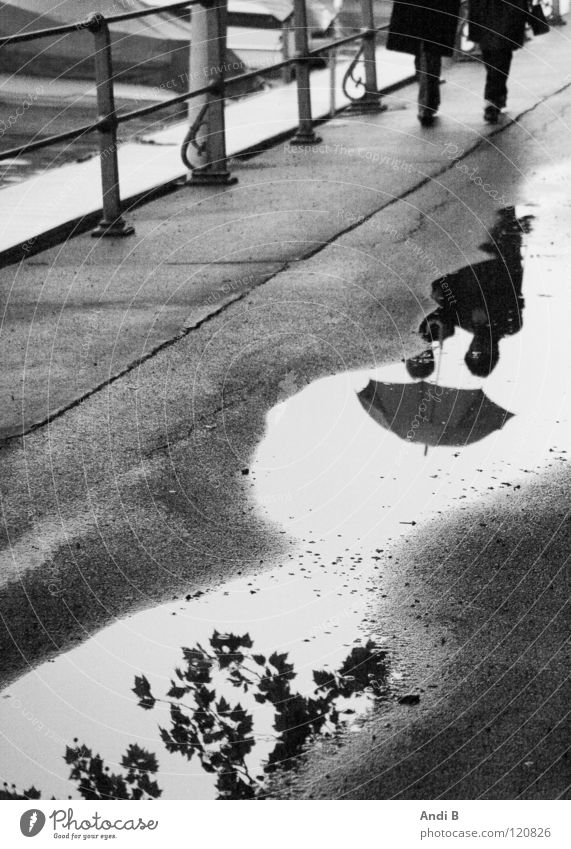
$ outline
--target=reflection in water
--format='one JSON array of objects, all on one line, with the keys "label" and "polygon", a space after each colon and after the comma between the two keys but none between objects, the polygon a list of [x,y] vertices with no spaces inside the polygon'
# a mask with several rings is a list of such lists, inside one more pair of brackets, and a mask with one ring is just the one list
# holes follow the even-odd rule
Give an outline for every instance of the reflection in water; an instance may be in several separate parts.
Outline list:
[{"label": "reflection in water", "polygon": [[[134,690],[141,708],[152,711],[159,702],[167,707],[171,727],[160,729],[160,736],[167,752],[183,756],[189,762],[196,758],[204,771],[216,775],[215,784],[219,799],[253,799],[263,793],[263,775],[253,775],[253,767],[268,774],[278,769],[291,769],[309,741],[320,735],[332,736],[344,726],[348,715],[355,713],[355,702],[364,699],[368,702],[387,694],[387,656],[371,641],[352,649],[337,671],[313,670],[313,694],[305,696],[292,688],[297,674],[286,653],[274,652],[267,657],[255,652],[250,635],[220,634],[215,631],[206,650],[201,644],[182,649],[184,665],[177,669],[165,698],[156,697],[145,675],[136,676]],[[70,779],[75,782],[80,796],[85,799],[124,799],[133,800],[158,798],[163,792],[152,778],[159,770],[158,757],[136,744],[131,744],[121,760],[122,773],[114,773],[91,749],[75,740],[73,747],[66,747],[65,761],[71,768]],[[257,736],[255,724],[263,715],[259,705],[271,708],[273,735]],[[40,793],[32,787],[21,794],[5,785],[0,799],[40,798]],[[255,754],[259,742],[271,739],[269,752],[262,762]],[[240,700],[236,701],[232,691],[238,691]]]},{"label": "reflection in water", "polygon": [[[267,434],[257,454],[253,479],[257,497],[265,514],[295,535],[328,541],[332,555],[341,540],[364,551],[404,535],[403,527],[458,509],[467,511],[471,501],[507,496],[539,469],[564,460],[569,440],[568,402],[559,364],[565,361],[569,289],[552,276],[543,258],[553,238],[546,223],[537,219],[531,232],[531,216],[503,209],[483,249],[492,256],[437,281],[435,296],[439,306],[419,327],[432,346],[412,361],[339,374],[316,381],[269,413]],[[488,354],[481,358],[473,353],[484,350],[484,337]],[[526,297],[525,325],[523,321],[523,289]],[[439,322],[442,331],[426,333]],[[438,450],[426,452],[426,445],[438,445]]]},{"label": "reflection in water", "polygon": [[453,336],[456,327],[473,335],[464,359],[470,373],[480,378],[489,376],[499,362],[499,342],[504,336],[516,334],[522,328],[523,295],[522,235],[529,230],[530,216],[517,218],[513,206],[500,211],[497,222],[490,234],[490,241],[480,247],[494,255],[494,259],[467,266],[434,282],[431,295],[440,306],[425,318],[419,327],[419,335],[432,346],[406,361],[408,375],[419,382],[393,384],[371,380],[358,395],[362,405],[377,423],[396,434],[402,439],[432,445],[466,445],[481,440],[502,427],[513,415],[489,399],[480,388],[456,388],[440,385],[438,371],[434,383],[425,382],[435,371],[435,345],[439,359],[446,342]]},{"label": "reflection in water", "polygon": [[[500,517],[527,506],[519,500],[527,482],[544,470],[561,468],[571,452],[571,397],[566,369],[570,297],[566,257],[545,259],[554,250],[548,225],[537,216],[525,268],[525,326],[521,320],[521,276],[517,279],[516,246],[519,252],[522,232],[494,238],[515,255],[507,281],[497,257],[471,267],[480,269],[477,287],[460,286],[461,273],[446,278],[452,296],[435,311],[451,332],[438,350],[437,368],[413,379],[404,362],[335,375],[314,381],[268,412],[266,433],[250,465],[248,481],[257,510],[293,541],[291,549],[277,562],[226,582],[199,598],[177,599],[114,623],[77,647],[30,672],[1,694],[0,727],[10,727],[10,736],[3,739],[3,773],[20,788],[38,787],[60,799],[77,792],[109,795],[162,792],[165,798],[210,798],[224,794],[227,768],[210,755],[225,745],[223,760],[234,756],[243,793],[260,793],[260,783],[279,762],[287,770],[300,749],[341,728],[351,709],[362,714],[384,694],[386,661],[374,646],[391,646],[390,688],[421,691],[423,680],[395,683],[396,656],[399,674],[410,675],[410,644],[394,625],[406,607],[429,626],[431,613],[418,589],[403,584],[402,569],[407,547],[399,545],[441,514],[461,516],[469,529],[470,508],[487,506]],[[363,387],[416,385],[415,393],[440,392],[444,386],[477,394],[457,396],[458,411],[445,417],[450,439],[438,438],[438,448],[425,454],[421,434],[413,440],[384,422],[387,410],[363,409]],[[248,633],[257,648],[275,647],[284,664],[295,666],[295,684],[267,659],[262,664],[254,660],[254,646],[227,647],[244,656],[235,685],[219,660],[220,650],[210,642],[214,628],[228,635]],[[488,327],[501,355],[485,381],[466,366],[466,356],[475,335],[474,327]],[[467,420],[486,421],[488,404],[514,415],[483,438],[465,439],[456,447],[450,434]],[[292,718],[298,710],[304,721],[286,723],[280,701],[260,687],[263,677],[289,689]],[[241,754],[248,776],[228,742],[247,714],[253,716],[256,725],[240,738],[252,749]],[[198,728],[202,718],[194,698],[202,685],[215,695],[208,708],[212,728]],[[171,694],[168,674],[177,664],[180,645],[195,645],[173,678],[175,687],[191,689],[179,698]],[[449,571],[449,596],[465,594],[466,573]],[[137,676],[138,697],[151,709],[137,709],[125,683]],[[189,661],[202,663],[212,681],[196,682]],[[180,752],[190,747],[192,729],[200,737],[189,762]],[[92,750],[76,741],[63,760],[69,729]],[[326,666],[333,689],[312,674]],[[161,745],[156,726],[163,728],[172,751]],[[314,718],[315,702],[322,704],[326,719]],[[441,403],[434,399],[434,424]],[[185,703],[173,717],[174,703]],[[228,716],[239,705],[243,714]]]},{"label": "reflection in water", "polygon": [[[296,673],[286,654],[274,652],[268,657],[254,652],[251,637],[213,633],[208,650],[197,644],[193,649],[183,648],[185,667],[175,670],[175,678],[167,694],[171,725],[169,729],[161,728],[161,737],[168,752],[181,754],[190,762],[195,755],[205,771],[216,774],[216,788],[220,798],[239,799],[254,798],[262,789],[261,777],[252,776],[247,759],[257,745],[254,721],[259,715],[258,705],[272,706],[273,714],[274,742],[263,765],[264,773],[291,768],[309,740],[319,733],[333,734],[343,725],[343,710],[354,712],[350,701],[352,697],[381,695],[386,692],[386,653],[378,650],[373,642],[353,649],[337,672],[313,671],[314,694],[307,696],[291,689]],[[157,701],[146,678],[137,676],[134,690],[142,708],[152,709]],[[253,704],[250,710],[239,701],[233,703],[222,694],[217,695],[217,684],[221,690],[228,684]]]},{"label": "reflection in water", "polygon": [[[108,800],[147,800],[159,798],[162,792],[155,781],[150,778],[158,771],[158,763],[156,757],[136,744],[129,745],[120,763],[125,772],[121,774],[112,773],[99,754],[94,755],[91,749],[74,739],[74,747],[67,746],[63,760],[71,768],[69,777],[76,785],[79,796],[87,800],[101,799]],[[42,799],[42,792],[33,786],[19,793],[14,783],[10,786],[5,781],[0,794],[0,800]]]},{"label": "reflection in water", "polygon": [[[530,231],[531,216],[516,218],[515,207],[507,207],[499,212],[496,224],[490,233],[490,240],[480,248],[493,255],[493,259],[467,266],[434,282],[432,286],[432,295],[439,307],[423,320],[419,329],[420,336],[427,342],[441,344],[453,335],[457,326],[473,335],[464,359],[470,373],[480,377],[488,377],[499,362],[499,342],[503,337],[517,333],[521,329],[524,304],[522,292],[523,271],[522,254],[523,234]],[[434,353],[432,347],[407,361],[407,368],[412,378],[426,378],[434,372]]]},{"label": "reflection in water", "polygon": [[484,438],[502,427],[512,415],[488,399],[481,389],[459,389],[440,386],[423,381],[405,384],[384,383],[371,380],[365,389],[358,393],[359,400],[368,413],[378,424],[398,435],[401,439],[423,443],[427,446],[448,445],[457,446],[466,445]]}]

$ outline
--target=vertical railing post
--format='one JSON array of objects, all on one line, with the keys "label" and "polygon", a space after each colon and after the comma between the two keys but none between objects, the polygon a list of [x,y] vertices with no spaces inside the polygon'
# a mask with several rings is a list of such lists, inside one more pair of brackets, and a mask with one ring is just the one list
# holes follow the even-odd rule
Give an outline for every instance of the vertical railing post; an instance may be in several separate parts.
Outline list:
[{"label": "vertical railing post", "polygon": [[358,107],[367,111],[381,111],[381,96],[378,90],[376,67],[376,37],[373,4],[373,0],[361,0],[362,24],[365,31],[363,38],[363,58],[365,73],[365,95],[358,101]]},{"label": "vertical railing post", "polygon": [[329,116],[334,118],[336,111],[336,75],[337,53],[335,48],[328,52],[329,77],[330,85],[330,97]]},{"label": "vertical railing post", "polygon": [[310,68],[309,41],[307,21],[306,0],[294,0],[294,31],[296,55],[296,78],[299,122],[297,133],[291,141],[292,145],[314,144],[322,141],[315,133],[313,127],[310,84]]},{"label": "vertical railing post", "polygon": [[552,13],[550,17],[549,22],[552,26],[562,26],[566,25],[566,22],[561,15],[560,8],[560,4],[559,0],[553,0],[552,5]]},{"label": "vertical railing post", "polygon": [[103,15],[96,13],[88,20],[88,27],[94,37],[94,50],[98,119],[98,130],[100,153],[103,216],[99,224],[92,232],[93,237],[128,236],[134,234],[134,228],[125,222],[122,216],[119,177],[117,143],[117,118],[114,100],[111,42],[109,28]]},{"label": "vertical railing post", "polygon": [[189,100],[189,118],[192,125],[198,118],[199,122],[193,142],[196,150],[195,161],[188,183],[194,185],[229,185],[238,181],[229,174],[227,166],[225,123],[225,91],[224,80],[226,62],[227,0],[205,0],[199,4],[192,6],[191,17],[190,74],[190,90],[197,90],[210,83],[210,91]]},{"label": "vertical railing post", "polygon": [[[282,57],[283,61],[291,59],[291,45],[290,43],[292,31],[292,27],[291,16],[283,22],[281,34]],[[293,76],[291,63],[282,68],[281,75],[282,82],[285,84],[291,83]]]}]

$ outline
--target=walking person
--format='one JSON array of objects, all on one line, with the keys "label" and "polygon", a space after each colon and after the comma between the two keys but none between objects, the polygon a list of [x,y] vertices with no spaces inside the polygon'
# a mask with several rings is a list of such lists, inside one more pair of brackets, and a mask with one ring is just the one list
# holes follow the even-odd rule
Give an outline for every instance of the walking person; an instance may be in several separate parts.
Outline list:
[{"label": "walking person", "polygon": [[423,126],[430,126],[433,122],[440,105],[440,80],[442,57],[453,55],[460,4],[460,0],[396,0],[393,6],[386,49],[414,54],[419,84],[418,105],[418,118]]},{"label": "walking person", "polygon": [[497,123],[502,110],[507,105],[507,83],[514,51],[524,44],[526,23],[530,21],[530,0],[470,0],[469,15],[469,40],[479,43],[486,71],[484,120],[492,124]]}]

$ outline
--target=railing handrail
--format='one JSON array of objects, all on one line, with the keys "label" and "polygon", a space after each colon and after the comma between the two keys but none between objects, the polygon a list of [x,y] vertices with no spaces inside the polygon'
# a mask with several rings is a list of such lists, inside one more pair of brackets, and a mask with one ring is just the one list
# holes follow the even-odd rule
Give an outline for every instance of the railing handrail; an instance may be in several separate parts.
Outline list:
[{"label": "railing handrail", "polygon": [[[90,20],[85,18],[73,23],[60,25],[30,32],[17,34],[0,38],[0,47],[57,35],[63,35],[88,29]],[[108,17],[94,9],[93,17],[99,15],[109,24],[146,17],[152,15],[189,7],[203,2],[203,0],[178,0],[180,1],[165,6],[157,7],[152,7],[134,12],[126,12]],[[204,0],[207,4],[210,0]]]},{"label": "railing handrail", "polygon": [[351,35],[342,37],[326,44],[309,50],[309,56],[318,56],[323,53],[360,39],[389,29],[389,25],[387,24],[381,26],[376,27],[371,30],[363,28],[358,32]]},{"label": "railing handrail", "polygon": [[[101,125],[102,119],[97,119],[91,123],[74,129],[0,152],[0,162],[9,159],[66,141],[71,141],[88,133],[97,131]],[[134,119],[150,115],[173,106],[179,105],[195,97],[200,96],[213,91],[213,83],[209,84],[199,89],[184,92],[169,99],[117,115],[117,124],[123,124]],[[289,66],[295,65],[297,60],[294,56],[279,62],[266,66],[262,69],[250,71],[230,77],[224,79],[225,85],[240,83]],[[308,56],[316,57],[344,45],[361,39],[371,31],[362,29],[356,33],[324,44],[310,50]],[[176,3],[162,9],[194,5],[198,3],[202,4],[202,0],[188,0],[183,3]],[[374,28],[374,34],[389,29],[387,24]],[[105,17],[105,22],[111,20]],[[155,6],[152,11],[157,11]]]},{"label": "railing handrail", "polygon": [[[134,230],[122,217],[119,184],[117,127],[121,124],[199,98],[196,117],[187,131],[181,151],[182,159],[192,173],[192,183],[203,185],[229,185],[234,181],[227,169],[224,110],[226,87],[291,66],[296,67],[299,126],[291,144],[314,144],[320,141],[313,131],[310,85],[310,65],[313,58],[326,54],[334,64],[338,48],[360,40],[361,48],[344,75],[343,90],[353,100],[358,100],[362,109],[377,111],[381,108],[376,78],[375,42],[377,34],[387,29],[387,25],[375,27],[372,0],[362,0],[362,25],[358,31],[310,48],[306,0],[294,0],[293,27],[295,54],[263,68],[225,78],[222,71],[226,33],[227,0],[181,0],[167,5],[107,16],[95,10],[88,18],[69,24],[0,38],[0,48],[51,36],[89,30],[95,41],[95,78],[98,114],[92,123],[0,152],[1,161],[60,143],[73,140],[98,130],[103,196],[103,218],[92,235],[129,236]],[[196,6],[200,9],[192,16],[193,30],[188,39],[197,48],[191,51],[191,63],[207,60],[208,82],[166,100],[119,114],[115,106],[114,81],[110,24],[186,9]],[[355,98],[348,94],[345,84],[349,78],[364,89],[363,98]],[[365,65],[365,80],[351,76],[361,55]],[[190,161],[187,153],[192,144],[201,165]],[[330,114],[335,112],[334,93],[331,94]],[[205,57],[202,52],[206,44],[209,51]]]},{"label": "railing handrail", "polygon": [[[84,125],[59,134],[53,135],[18,147],[0,151],[0,162],[6,159],[12,159],[23,154],[38,150],[66,141],[71,141],[84,135],[99,130],[106,119],[100,118],[89,124]],[[213,91],[214,85],[210,83],[190,93],[186,92],[161,103],[155,104],[137,109],[117,116],[117,124],[121,124],[138,117],[144,117],[169,106],[178,105],[193,97],[200,96]]]}]

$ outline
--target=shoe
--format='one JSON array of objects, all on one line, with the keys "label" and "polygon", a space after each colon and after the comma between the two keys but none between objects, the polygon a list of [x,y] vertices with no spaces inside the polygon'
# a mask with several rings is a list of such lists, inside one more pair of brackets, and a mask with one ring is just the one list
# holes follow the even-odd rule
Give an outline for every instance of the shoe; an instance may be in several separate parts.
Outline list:
[{"label": "shoe", "polygon": [[422,126],[426,127],[433,126],[435,119],[435,111],[427,107],[421,107],[418,112],[418,119]]},{"label": "shoe", "polygon": [[501,109],[497,106],[493,104],[489,104],[485,107],[484,114],[484,120],[488,123],[493,124],[497,124],[501,113]]}]

